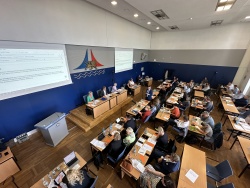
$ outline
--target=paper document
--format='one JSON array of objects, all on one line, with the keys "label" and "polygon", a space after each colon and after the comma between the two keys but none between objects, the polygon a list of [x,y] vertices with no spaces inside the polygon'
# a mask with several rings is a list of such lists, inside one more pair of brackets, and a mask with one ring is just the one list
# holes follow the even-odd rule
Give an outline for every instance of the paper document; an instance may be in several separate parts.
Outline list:
[{"label": "paper document", "polygon": [[144,156],[146,152],[146,150],[142,147],[141,147],[138,152],[140,154]]},{"label": "paper document", "polygon": [[155,145],[156,143],[155,139],[149,138],[148,141],[149,142]]},{"label": "paper document", "polygon": [[151,137],[153,135],[151,133],[147,133],[146,136]]},{"label": "paper document", "polygon": [[139,141],[144,143],[145,141],[146,140],[140,137],[138,140],[139,140]]},{"label": "paper document", "polygon": [[93,145],[102,149],[105,149],[106,147],[105,143],[101,141],[96,140],[98,139],[93,139],[90,143]]},{"label": "paper document", "polygon": [[115,126],[117,129],[121,129],[122,127],[120,124],[116,124]]},{"label": "paper document", "polygon": [[244,130],[243,127],[239,126],[241,125],[234,124],[234,127],[239,130]]},{"label": "paper document", "polygon": [[78,170],[81,166],[79,164],[77,164],[71,169]]},{"label": "paper document", "polygon": [[185,176],[193,183],[195,182],[199,175],[195,173],[191,168],[186,174]]},{"label": "paper document", "polygon": [[138,142],[136,142],[136,145],[140,147],[140,148],[144,145]]},{"label": "paper document", "polygon": [[145,168],[143,164],[139,163],[138,163],[136,167],[142,174],[145,170]]},{"label": "paper document", "polygon": [[153,148],[147,144],[144,144],[142,148],[143,148],[148,151],[151,152]]}]

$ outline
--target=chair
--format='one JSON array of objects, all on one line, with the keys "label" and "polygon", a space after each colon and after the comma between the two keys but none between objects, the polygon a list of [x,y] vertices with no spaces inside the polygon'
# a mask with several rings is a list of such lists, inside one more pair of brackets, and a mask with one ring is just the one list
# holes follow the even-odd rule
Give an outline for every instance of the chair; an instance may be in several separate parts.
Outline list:
[{"label": "chair", "polygon": [[229,160],[226,160],[222,162],[215,166],[212,166],[208,164],[206,164],[206,170],[207,176],[213,179],[217,182],[221,182],[224,179],[234,174],[233,173],[233,172],[229,162],[227,161]]},{"label": "chair", "polygon": [[87,104],[87,96],[89,95],[84,95],[83,98],[85,104]]},{"label": "chair", "polygon": [[112,91],[112,86],[109,86],[108,89],[109,93],[113,92]]},{"label": "chair", "polygon": [[101,91],[100,89],[98,90],[97,91],[97,96],[100,97],[101,97],[101,93],[100,95]]},{"label": "chair", "polygon": [[218,187],[216,187],[208,183],[207,184],[207,188],[235,188],[233,183],[227,183],[229,184],[222,185]]},{"label": "chair", "polygon": [[114,167],[115,169],[116,164],[119,163],[119,162],[124,155],[127,147],[124,147],[124,148],[120,154],[119,154],[117,158],[115,158],[108,154],[107,157],[107,162],[110,161],[111,161],[113,165],[111,165],[113,169]]},{"label": "chair", "polygon": [[[82,183],[81,187],[84,188],[94,188],[97,181],[98,177],[95,173],[88,169],[84,169],[86,168],[84,167],[80,170],[82,170],[84,177],[83,183]],[[93,177],[89,174],[91,173],[94,177]]]},{"label": "chair", "polygon": [[144,121],[143,123],[146,124],[144,123],[148,122],[152,114],[151,114],[148,116],[147,117]]},{"label": "chair", "polygon": [[202,140],[200,144],[202,147],[202,143],[205,142],[209,144],[210,144],[210,146],[211,150],[215,150],[216,148],[220,148],[223,142],[223,137],[222,126],[221,122],[217,122],[219,123],[215,124],[213,131],[213,134],[211,138],[207,140]]},{"label": "chair", "polygon": [[178,134],[175,138],[178,142],[182,143],[185,139],[188,133],[188,127],[182,129],[182,131],[178,128],[177,127],[173,127],[173,130],[177,132]]}]

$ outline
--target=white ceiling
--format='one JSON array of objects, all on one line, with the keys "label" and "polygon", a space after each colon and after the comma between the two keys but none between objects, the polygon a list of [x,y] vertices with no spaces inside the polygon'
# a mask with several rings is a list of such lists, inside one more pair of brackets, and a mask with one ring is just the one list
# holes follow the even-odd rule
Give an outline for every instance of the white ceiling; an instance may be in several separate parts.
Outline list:
[{"label": "white ceiling", "polygon": [[[218,20],[223,20],[221,25],[232,24],[234,23],[250,21],[250,19],[245,20],[245,16],[250,16],[250,0],[237,0],[231,9],[227,11],[216,12],[215,10],[218,0],[116,0],[118,5],[114,6],[110,4],[112,0],[85,0],[88,2],[102,8],[136,24],[141,26],[152,31],[172,31],[169,27],[174,25],[178,26],[180,30],[190,30],[206,28],[210,27],[211,21]],[[152,11],[157,10],[162,9],[170,19],[160,20],[150,13]],[[139,16],[136,18],[133,16],[136,12]],[[151,25],[146,24],[150,20]],[[160,29],[156,30],[159,25]]]}]

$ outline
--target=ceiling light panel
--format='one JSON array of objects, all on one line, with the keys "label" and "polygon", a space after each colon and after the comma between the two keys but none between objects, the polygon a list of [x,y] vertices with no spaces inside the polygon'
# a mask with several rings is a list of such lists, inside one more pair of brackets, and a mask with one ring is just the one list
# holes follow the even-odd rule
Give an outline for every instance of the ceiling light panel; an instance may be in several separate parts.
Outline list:
[{"label": "ceiling light panel", "polygon": [[160,20],[169,19],[169,18],[165,13],[164,11],[160,9],[160,10],[151,11],[151,12],[154,16]]},{"label": "ceiling light panel", "polygon": [[225,11],[231,9],[234,4],[236,1],[237,0],[218,0],[218,2],[215,10],[218,11]]}]

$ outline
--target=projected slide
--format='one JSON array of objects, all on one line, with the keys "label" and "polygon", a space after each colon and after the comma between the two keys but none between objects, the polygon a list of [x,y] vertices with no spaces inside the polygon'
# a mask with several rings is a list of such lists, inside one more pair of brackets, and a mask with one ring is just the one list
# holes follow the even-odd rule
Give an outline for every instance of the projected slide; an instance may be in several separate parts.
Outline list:
[{"label": "projected slide", "polygon": [[67,60],[65,56],[65,51],[62,49],[22,49],[0,48],[0,100],[39,91],[72,83],[68,69]]},{"label": "projected slide", "polygon": [[124,71],[133,69],[133,49],[126,49],[116,48],[115,51],[115,73],[121,72]]}]

